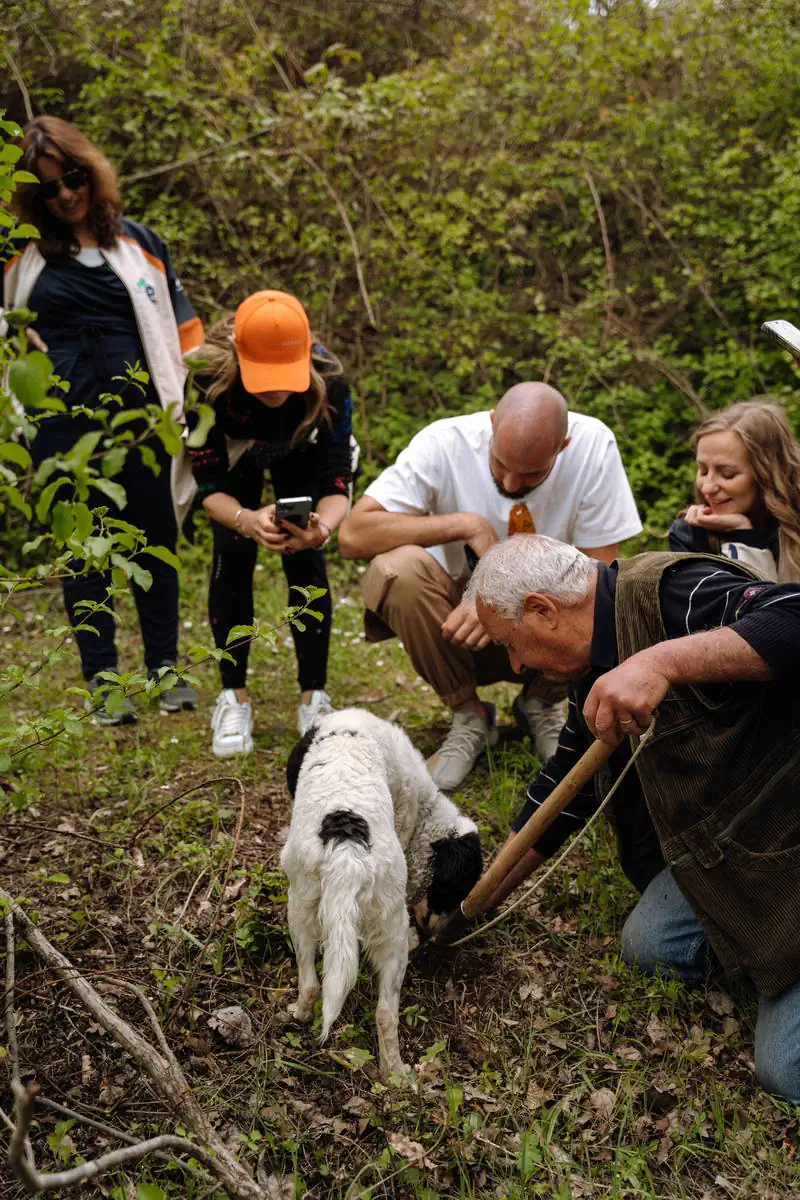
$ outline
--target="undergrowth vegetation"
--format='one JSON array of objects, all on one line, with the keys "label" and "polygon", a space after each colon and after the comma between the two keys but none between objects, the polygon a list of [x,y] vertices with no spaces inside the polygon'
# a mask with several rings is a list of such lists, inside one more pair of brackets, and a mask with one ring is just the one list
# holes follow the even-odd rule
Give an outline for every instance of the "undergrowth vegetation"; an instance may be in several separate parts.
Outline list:
[{"label": "undergrowth vegetation", "polygon": [[[328,1045],[317,1046],[318,1020],[309,1030],[285,1020],[285,1008],[296,993],[296,972],[285,922],[285,880],[278,867],[281,833],[290,812],[282,771],[295,735],[291,647],[281,637],[275,647],[254,646],[250,681],[256,750],[244,760],[214,760],[208,718],[218,685],[213,664],[200,668],[201,710],[170,717],[145,708],[136,727],[89,727],[79,750],[57,740],[30,770],[35,786],[8,791],[0,842],[5,887],[30,900],[40,925],[123,1014],[136,1020],[136,1008],[111,980],[121,976],[145,986],[198,1096],[234,1148],[273,1179],[269,1196],[343,1200],[527,1197],[705,1198],[800,1196],[794,1112],[761,1092],[752,1076],[753,1002],[747,995],[732,997],[718,978],[696,989],[631,973],[619,960],[617,934],[635,898],[616,865],[611,836],[601,829],[513,919],[461,949],[414,958],[401,997],[401,1049],[420,1072],[416,1091],[388,1091],[377,1077],[373,979],[366,968]],[[168,1112],[119,1049],[71,1003],[67,992],[21,948],[16,967],[22,1068],[35,1071],[48,1097],[140,1136],[173,1126]],[[431,752],[446,730],[446,718],[431,692],[417,682],[397,641],[368,646],[362,639],[357,567],[333,573],[337,606],[329,686],[336,705],[357,704],[401,723],[424,752]],[[510,724],[511,688],[498,684],[502,745],[475,772],[458,800],[478,821],[487,847],[502,841],[535,761]],[[91,1194],[150,1199],[208,1197],[208,1184],[150,1159],[131,1172]],[[42,1169],[100,1151],[105,1138],[41,1110],[36,1138]],[[15,654],[60,608],[60,596],[48,590],[22,597],[23,619],[0,632],[4,653]],[[204,636],[205,546],[187,556],[183,636]],[[243,1005],[253,1023],[254,1041],[245,1048],[229,1047],[208,1022],[216,1009]],[[258,618],[268,624],[284,603],[282,574],[267,561],[258,573]],[[68,661],[19,707],[52,706],[75,677],[74,664]],[[134,636],[122,633],[122,668],[134,668],[139,649]],[[240,789],[219,776],[238,776],[245,788],[245,820],[237,842]],[[123,631],[135,627],[133,606],[122,602]]]},{"label": "undergrowth vegetation", "polygon": [[[794,0],[454,2],[249,4],[247,0],[8,0],[4,108],[21,122],[27,106],[71,119],[107,151],[121,172],[127,212],[164,235],[195,305],[208,320],[265,285],[297,292],[354,382],[366,480],[392,459],[416,429],[436,416],[489,407],[513,381],[545,377],[615,430],[653,547],[690,492],[689,430],[707,410],[769,390],[800,418],[800,388],[788,358],[757,332],[763,319],[796,314],[800,282],[800,22]],[[66,465],[78,490],[58,494],[32,472],[4,389],[0,476],[3,559],[0,859],[4,884],[120,1012],[137,1019],[118,976],[145,987],[198,1097],[230,1144],[260,1176],[270,1200],[594,1197],[707,1200],[800,1197],[795,1111],[761,1093],[752,1076],[753,998],[729,993],[718,979],[696,988],[634,974],[619,961],[617,933],[634,900],[605,829],[597,830],[533,900],[496,929],[460,949],[415,957],[402,994],[401,1047],[419,1073],[414,1091],[388,1089],[377,1077],[372,985],[365,972],[329,1045],[284,1018],[296,984],[278,856],[290,809],[282,771],[295,736],[296,691],[282,577],[269,557],[257,567],[257,639],[248,682],[255,710],[255,753],[222,763],[212,756],[208,716],[218,685],[204,607],[210,551],[206,529],[181,550],[183,643],[202,693],[199,711],[166,717],[147,704],[158,691],[140,670],[128,585],[155,549],[88,507],[79,489],[90,480],[112,499],[124,437],[111,426]],[[52,1100],[141,1137],[173,1126],[169,1111],[125,1056],[22,945],[16,957],[19,1054]],[[401,723],[426,755],[443,739],[448,718],[395,641],[369,647],[362,638],[359,568],[332,555],[335,616],[329,686],[335,705],[357,704]],[[83,709],[75,648],[55,579],[76,560],[113,567],[123,663],[116,683],[142,707],[138,725],[104,730]],[[457,799],[479,822],[487,849],[503,841],[536,760],[510,726],[510,688],[497,686],[504,738]],[[222,1199],[207,1177],[154,1158],[84,1189],[117,1200]],[[109,1135],[41,1107],[33,1133],[42,1167],[53,1169],[103,1151]],[[44,396],[48,369],[13,331],[1,350],[17,398]],[[223,1040],[212,1014],[233,1004],[247,1011],[254,1036],[238,1049]],[[156,410],[146,434],[175,444],[177,430]],[[1,252],[12,252],[14,227],[0,220]],[[0,178],[12,178],[15,153],[2,150]]]}]

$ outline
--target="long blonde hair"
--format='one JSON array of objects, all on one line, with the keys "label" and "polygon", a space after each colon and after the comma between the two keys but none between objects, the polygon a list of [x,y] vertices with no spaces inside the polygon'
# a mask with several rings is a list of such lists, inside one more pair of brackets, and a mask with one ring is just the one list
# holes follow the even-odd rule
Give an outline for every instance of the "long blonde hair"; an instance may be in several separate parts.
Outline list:
[{"label": "long blonde hair", "polygon": [[[233,387],[239,374],[238,359],[232,339],[235,315],[232,311],[219,320],[206,331],[204,344],[194,352],[193,356],[208,363],[198,374],[207,400],[212,403],[221,395]],[[306,414],[292,435],[292,445],[296,445],[308,439],[315,427],[323,420],[330,422],[330,412],[327,397],[326,378],[343,374],[343,367],[338,358],[322,347],[312,333],[312,343],[309,397]]]},{"label": "long blonde hair", "polygon": [[[700,439],[708,434],[731,431],[738,435],[743,444],[758,487],[762,504],[778,525],[779,547],[779,580],[784,581],[800,581],[800,446],[795,438],[784,410],[780,405],[766,398],[739,403],[712,415],[700,424],[694,435],[695,450]],[[709,535],[709,541],[714,551],[719,552],[721,540],[717,535]],[[696,493],[697,502],[706,503],[701,495]]]}]

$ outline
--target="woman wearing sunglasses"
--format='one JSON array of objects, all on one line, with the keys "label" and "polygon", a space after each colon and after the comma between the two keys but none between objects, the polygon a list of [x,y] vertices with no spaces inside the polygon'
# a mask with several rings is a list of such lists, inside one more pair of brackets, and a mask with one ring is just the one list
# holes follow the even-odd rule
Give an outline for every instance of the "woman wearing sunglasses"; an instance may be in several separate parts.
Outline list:
[{"label": "woman wearing sunglasses", "polygon": [[[42,235],[6,266],[1,304],[7,309],[27,307],[37,315],[28,333],[31,344],[49,354],[55,374],[70,384],[68,392],[56,392],[68,411],[41,418],[32,447],[34,462],[65,453],[86,433],[101,427],[91,416],[106,394],[118,395],[129,410],[153,402],[181,416],[186,369],[181,356],[203,341],[203,330],[174,272],[167,247],[155,232],[121,216],[121,202],[115,171],[103,153],[74,127],[55,117],[39,117],[25,128],[21,165],[39,180],[19,185],[15,198],[18,217],[35,225]],[[159,440],[151,439],[149,445],[161,470],[155,475],[136,449],[129,451],[121,473],[114,477],[125,489],[127,501],[121,517],[144,531],[149,543],[174,549],[177,532],[170,487],[171,463]],[[154,557],[147,559],[154,580],[149,592],[133,586],[144,645],[145,664],[151,675],[176,662],[178,630],[178,581],[174,569]],[[90,620],[97,633],[75,630],[84,675],[92,693],[102,687],[101,672],[118,668],[112,615],[98,612]],[[64,580],[65,603],[73,626],[86,617],[80,601],[105,602],[110,580],[98,573]],[[163,710],[175,711],[196,706],[193,690],[181,683],[158,698]],[[96,718],[103,724],[129,723],[137,719],[131,702],[118,714],[97,706]],[[145,392],[125,380],[128,365],[139,362],[150,376]],[[108,506],[116,516],[112,500],[97,491],[90,502]]]}]

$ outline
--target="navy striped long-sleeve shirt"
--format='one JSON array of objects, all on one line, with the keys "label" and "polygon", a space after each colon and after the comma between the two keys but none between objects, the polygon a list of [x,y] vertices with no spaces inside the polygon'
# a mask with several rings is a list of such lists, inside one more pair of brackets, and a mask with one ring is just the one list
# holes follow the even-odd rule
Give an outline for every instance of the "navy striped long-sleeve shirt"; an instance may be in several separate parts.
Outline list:
[{"label": "navy striped long-sleeve shirt", "polygon": [[[743,579],[741,575],[709,560],[685,558],[676,563],[662,574],[660,597],[662,619],[669,639],[722,627],[731,627],[765,660],[777,680],[800,672],[800,583],[777,584]],[[511,828],[517,831],[574,765],[590,744],[578,723],[575,696],[570,689],[568,715],[555,753],[528,787],[523,808]],[[595,602],[593,638],[591,648],[591,674],[596,678],[618,664],[615,616],[616,565],[600,564]],[[545,858],[553,854],[575,832],[583,826],[599,804],[592,784],[587,784],[575,797],[534,846]],[[725,683],[708,687],[729,687]]]}]

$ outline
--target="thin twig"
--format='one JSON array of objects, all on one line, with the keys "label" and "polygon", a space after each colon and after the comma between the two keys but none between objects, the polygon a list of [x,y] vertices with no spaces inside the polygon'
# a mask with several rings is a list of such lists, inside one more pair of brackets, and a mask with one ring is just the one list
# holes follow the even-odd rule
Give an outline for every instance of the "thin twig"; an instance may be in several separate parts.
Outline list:
[{"label": "thin twig", "polygon": [[25,1146],[39,1086],[32,1082],[26,1086],[15,1080],[12,1085],[15,1101],[15,1128],[8,1148],[8,1161],[15,1175],[32,1194],[67,1187],[102,1174],[109,1170],[140,1159],[148,1154],[170,1148],[188,1153],[212,1170],[214,1163],[213,1156],[199,1146],[185,1138],[172,1135],[163,1135],[120,1148],[65,1171],[47,1174],[38,1172],[32,1153]]},{"label": "thin twig", "polygon": [[30,122],[34,120],[34,114],[30,99],[30,95],[21,72],[18,66],[6,46],[3,50],[4,57],[15,80],[19,88],[21,93],[27,121]]},{"label": "thin twig", "polygon": [[[61,1115],[81,1123],[106,1135],[124,1142],[129,1145],[139,1145],[139,1140],[127,1132],[116,1128],[57,1102],[41,1095],[37,1097],[38,1104]],[[198,1178],[204,1179],[208,1177],[183,1161],[161,1151],[154,1151],[155,1157],[167,1162],[175,1163],[183,1169]]]},{"label": "thin twig", "polygon": [[297,156],[314,170],[319,176],[329,195],[334,202],[341,217],[351,244],[360,293],[371,325],[377,330],[378,326],[366,286],[361,258],[355,234],[344,204],[324,170],[313,158],[301,151],[296,151]]},{"label": "thin twig", "polygon": [[73,830],[67,830],[42,824],[22,822],[13,820],[7,828],[7,832],[12,833],[16,830],[44,831],[64,835],[71,838],[75,838],[98,845],[104,848],[121,849],[128,849],[123,844],[104,840],[86,835]]},{"label": "thin twig", "polygon": [[235,783],[241,788],[241,781],[236,777],[215,777],[192,786],[166,802],[152,813],[138,826],[129,839],[131,843],[135,842],[149,823],[170,806],[193,792],[218,783]]},{"label": "thin twig", "polygon": [[6,1031],[11,1066],[12,1080],[20,1080],[18,1041],[16,1033],[14,1003],[15,977],[15,953],[14,920],[13,913],[10,909],[5,916],[6,950],[6,981],[4,1003]]},{"label": "thin twig", "polygon": [[[241,793],[241,803],[231,851],[220,889],[220,895],[213,915],[209,932],[190,974],[182,989],[182,995],[184,999],[191,994],[191,990],[198,974],[203,965],[207,949],[216,932],[217,923],[222,906],[225,900],[225,892],[238,848],[245,812],[246,794],[242,781],[235,777],[232,781],[238,785]],[[165,1029],[169,1027],[178,1010],[176,1005],[165,1024]]]}]

